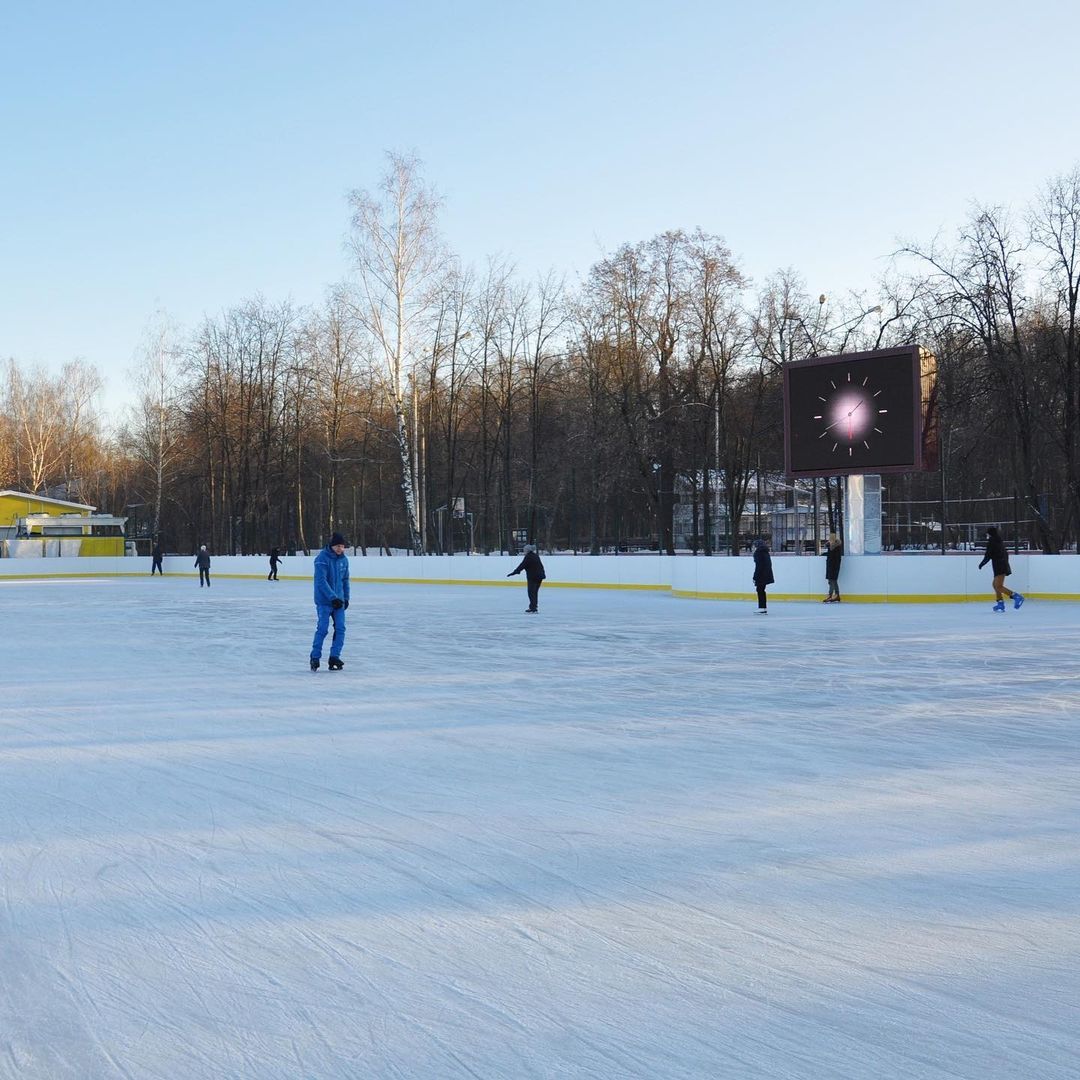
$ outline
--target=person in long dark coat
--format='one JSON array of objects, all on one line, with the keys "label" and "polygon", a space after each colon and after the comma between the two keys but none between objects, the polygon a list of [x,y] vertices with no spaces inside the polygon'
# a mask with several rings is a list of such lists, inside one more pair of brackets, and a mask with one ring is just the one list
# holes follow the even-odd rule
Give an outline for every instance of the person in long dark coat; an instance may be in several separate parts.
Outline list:
[{"label": "person in long dark coat", "polygon": [[210,570],[211,560],[206,545],[202,545],[196,555],[195,566],[199,569],[200,587],[210,587]]},{"label": "person in long dark coat", "polygon": [[979,566],[980,570],[989,561],[992,566],[995,603],[992,609],[996,612],[1005,612],[1005,597],[1012,598],[1014,609],[1019,609],[1025,599],[1022,595],[1007,588],[1004,583],[1005,577],[1011,575],[1011,568],[1006,547],[996,527],[991,526],[986,529],[986,552]]},{"label": "person in long dark coat", "polygon": [[754,570],[753,580],[757,593],[758,604],[757,613],[766,615],[767,609],[766,587],[774,582],[770,551],[765,540],[760,538],[754,541],[753,546]]},{"label": "person in long dark coat", "polygon": [[278,580],[278,565],[281,560],[279,550],[276,546],[271,549],[269,560],[270,568],[268,576],[268,580]]},{"label": "person in long dark coat", "polygon": [[163,576],[162,564],[163,560],[163,548],[160,542],[155,542],[152,552],[152,562],[151,577],[156,573]]},{"label": "person in long dark coat", "polygon": [[828,597],[823,602],[828,603],[841,601],[838,585],[838,581],[843,551],[842,543],[836,533],[831,533],[827,543],[825,576],[829,587]]},{"label": "person in long dark coat", "polygon": [[526,544],[524,548],[524,556],[517,568],[509,573],[508,577],[517,575],[524,570],[526,575],[529,606],[526,610],[527,613],[538,613],[538,597],[539,589],[546,576],[543,564],[533,544]]}]

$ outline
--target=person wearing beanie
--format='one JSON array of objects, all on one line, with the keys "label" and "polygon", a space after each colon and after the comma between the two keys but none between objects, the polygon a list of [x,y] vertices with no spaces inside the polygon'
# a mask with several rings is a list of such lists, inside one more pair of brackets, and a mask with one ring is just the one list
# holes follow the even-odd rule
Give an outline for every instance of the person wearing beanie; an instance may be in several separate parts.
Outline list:
[{"label": "person wearing beanie", "polygon": [[1023,603],[1025,598],[1020,594],[1008,589],[1004,584],[1005,577],[1011,575],[1011,569],[1006,548],[997,528],[990,525],[986,530],[986,552],[979,566],[980,570],[987,562],[991,563],[994,577],[992,583],[995,594],[994,612],[1005,612],[1005,597],[1012,599],[1014,608],[1018,610]]},{"label": "person wearing beanie", "polygon": [[774,581],[770,553],[766,541],[760,537],[753,542],[754,571],[753,578],[757,594],[758,603],[757,614],[767,614],[766,587]]},{"label": "person wearing beanie", "polygon": [[314,560],[314,599],[317,616],[317,623],[310,658],[311,671],[318,671],[320,664],[323,644],[331,622],[334,628],[327,667],[331,670],[340,670],[344,667],[341,657],[346,632],[345,612],[348,608],[350,599],[349,562],[345,553],[346,541],[342,534],[334,532],[327,545]]},{"label": "person wearing beanie", "polygon": [[546,575],[542,562],[534,544],[526,544],[523,550],[524,554],[521,562],[516,569],[510,572],[507,576],[515,576],[524,569],[526,576],[529,606],[526,610],[527,613],[538,613],[538,597],[539,589]]},{"label": "person wearing beanie", "polygon": [[206,545],[201,545],[194,564],[199,569],[200,583],[200,588],[204,585],[209,588],[210,586],[210,557],[207,550]]}]

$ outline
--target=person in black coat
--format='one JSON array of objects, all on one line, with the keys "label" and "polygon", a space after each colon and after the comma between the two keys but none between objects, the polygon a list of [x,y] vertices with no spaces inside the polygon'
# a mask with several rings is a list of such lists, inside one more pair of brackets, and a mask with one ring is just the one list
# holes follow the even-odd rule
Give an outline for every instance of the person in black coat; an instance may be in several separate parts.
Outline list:
[{"label": "person in black coat", "polygon": [[1007,588],[1004,584],[1005,577],[1011,575],[1011,569],[1006,548],[997,528],[992,526],[986,529],[986,552],[979,566],[980,570],[989,561],[992,566],[995,597],[994,612],[1005,612],[1005,597],[1012,598],[1014,609],[1019,609],[1025,599],[1022,595]]},{"label": "person in black coat", "polygon": [[152,552],[152,564],[151,577],[156,573],[163,576],[162,561],[163,563],[163,549],[160,542],[155,542]]},{"label": "person in black coat", "polygon": [[766,589],[768,585],[774,582],[771,560],[771,555],[765,540],[760,538],[754,541],[753,546],[754,570],[753,581],[756,587],[758,603],[757,614],[767,614],[767,606]]},{"label": "person in black coat", "polygon": [[517,568],[509,573],[508,577],[518,575],[523,569],[526,575],[529,606],[526,613],[538,613],[538,595],[541,584],[546,577],[544,567],[534,545],[526,544],[524,548],[524,556]]},{"label": "person in black coat", "polygon": [[829,588],[828,596],[823,602],[828,603],[841,601],[838,585],[838,581],[843,551],[842,543],[836,533],[830,533],[827,545],[826,556],[826,566],[825,575]]},{"label": "person in black coat", "polygon": [[202,545],[196,556],[195,565],[199,570],[200,582],[200,587],[205,585],[210,588],[210,557],[205,545]]},{"label": "person in black coat", "polygon": [[271,548],[269,563],[270,561],[270,569],[267,580],[278,580],[278,565],[281,560],[278,547]]}]

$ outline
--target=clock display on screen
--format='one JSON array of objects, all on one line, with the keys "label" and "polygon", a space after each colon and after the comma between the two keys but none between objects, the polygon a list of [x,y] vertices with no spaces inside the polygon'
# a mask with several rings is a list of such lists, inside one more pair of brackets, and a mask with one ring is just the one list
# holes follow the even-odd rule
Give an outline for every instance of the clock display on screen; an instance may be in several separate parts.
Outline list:
[{"label": "clock display on screen", "polygon": [[920,439],[922,430],[920,350],[915,345],[896,349],[812,359],[787,365],[784,370],[787,472],[792,475],[829,475],[917,470],[923,467]]},{"label": "clock display on screen", "polygon": [[817,396],[822,409],[812,417],[822,425],[819,440],[824,440],[831,454],[839,455],[838,460],[845,463],[854,457],[856,449],[871,450],[871,441],[877,436],[883,436],[888,425],[888,411],[881,400],[884,391],[873,387],[868,374],[860,378],[849,369],[839,383],[834,378],[829,378],[826,393]]}]

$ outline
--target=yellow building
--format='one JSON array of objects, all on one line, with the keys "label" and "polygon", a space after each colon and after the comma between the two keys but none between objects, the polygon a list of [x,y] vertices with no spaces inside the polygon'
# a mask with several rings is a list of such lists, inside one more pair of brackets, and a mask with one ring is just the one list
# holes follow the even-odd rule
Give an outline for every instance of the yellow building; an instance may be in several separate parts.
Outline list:
[{"label": "yellow building", "polygon": [[95,513],[94,506],[9,490],[0,490],[0,554],[10,557],[76,556],[121,556],[125,554],[124,529],[127,518]]}]

